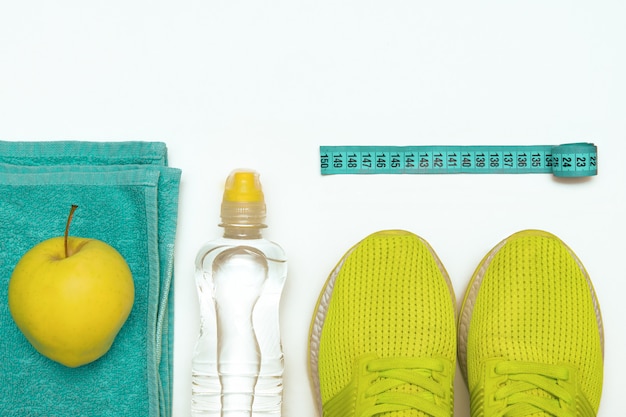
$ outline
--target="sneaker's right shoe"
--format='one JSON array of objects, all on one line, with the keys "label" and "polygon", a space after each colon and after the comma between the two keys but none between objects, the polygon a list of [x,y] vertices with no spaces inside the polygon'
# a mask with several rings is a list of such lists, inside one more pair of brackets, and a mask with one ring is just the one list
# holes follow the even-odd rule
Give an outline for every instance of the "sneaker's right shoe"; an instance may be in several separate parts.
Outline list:
[{"label": "sneaker's right shoe", "polygon": [[459,318],[458,357],[461,370],[469,388],[472,417],[523,416],[594,417],[598,411],[603,382],[603,330],[599,304],[588,274],[580,261],[568,246],[555,236],[544,231],[526,230],[510,236],[490,251],[476,270],[466,292]]}]

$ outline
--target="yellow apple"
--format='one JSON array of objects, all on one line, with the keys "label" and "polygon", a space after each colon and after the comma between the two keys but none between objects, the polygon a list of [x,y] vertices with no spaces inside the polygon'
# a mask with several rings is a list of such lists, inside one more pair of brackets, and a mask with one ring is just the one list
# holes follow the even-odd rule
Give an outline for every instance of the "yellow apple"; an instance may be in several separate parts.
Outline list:
[{"label": "yellow apple", "polygon": [[134,300],[134,284],[131,272],[124,258],[112,247],[106,243],[95,239],[68,236],[69,225],[76,206],[72,206],[64,235],[46,240],[34,246],[18,262],[9,281],[8,294],[8,305],[13,318],[18,327],[35,349],[45,356],[69,367],[77,367],[94,361],[104,355],[110,348],[116,336],[130,314]]}]

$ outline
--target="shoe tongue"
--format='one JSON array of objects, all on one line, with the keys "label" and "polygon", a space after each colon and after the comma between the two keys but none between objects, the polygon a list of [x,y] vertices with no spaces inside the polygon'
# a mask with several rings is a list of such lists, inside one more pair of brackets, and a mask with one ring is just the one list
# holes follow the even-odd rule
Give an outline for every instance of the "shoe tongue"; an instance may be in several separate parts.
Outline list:
[{"label": "shoe tongue", "polygon": [[[434,394],[418,386],[406,383],[398,386],[387,391],[390,394],[396,393],[401,394],[408,394],[426,402],[435,402]],[[430,415],[414,409],[409,410],[395,411],[379,414],[380,417],[430,417]],[[425,370],[414,371],[417,372],[426,377],[432,377],[432,372]]]},{"label": "shoe tongue", "polygon": [[[535,389],[531,389],[525,392],[524,394],[530,397],[534,397],[546,399],[555,401],[559,400],[544,390],[537,388]],[[524,414],[524,417],[549,417],[553,416],[549,413],[540,411],[530,414]],[[509,384],[514,382],[510,381],[506,383]]]}]

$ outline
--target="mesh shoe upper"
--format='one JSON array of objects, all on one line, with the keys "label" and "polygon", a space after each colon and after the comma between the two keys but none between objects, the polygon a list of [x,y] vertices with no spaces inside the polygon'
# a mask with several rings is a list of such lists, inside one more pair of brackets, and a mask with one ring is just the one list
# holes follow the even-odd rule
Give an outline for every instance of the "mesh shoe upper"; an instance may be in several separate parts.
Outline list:
[{"label": "mesh shoe upper", "polygon": [[311,329],[311,357],[313,378],[325,416],[379,415],[392,416],[452,415],[452,383],[455,369],[456,341],[454,296],[445,270],[429,245],[414,234],[402,231],[383,231],[371,235],[356,245],[344,256],[330,276],[321,295]]},{"label": "mesh shoe upper", "polygon": [[547,232],[528,230],[513,235],[496,246],[485,258],[477,269],[467,290],[459,320],[459,361],[470,391],[473,416],[510,415],[542,415],[591,416],[597,412],[601,396],[603,372],[603,333],[599,307],[589,276],[576,256],[561,240]]}]

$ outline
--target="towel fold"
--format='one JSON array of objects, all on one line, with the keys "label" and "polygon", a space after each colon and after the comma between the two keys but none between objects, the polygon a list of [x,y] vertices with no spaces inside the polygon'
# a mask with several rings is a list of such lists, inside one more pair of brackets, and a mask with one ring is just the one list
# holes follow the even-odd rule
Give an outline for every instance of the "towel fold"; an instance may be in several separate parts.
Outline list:
[{"label": "towel fold", "polygon": [[[0,331],[3,341],[0,345],[0,408],[2,416],[88,416],[151,417],[171,415],[173,310],[172,290],[174,245],[178,207],[178,195],[181,171],[167,166],[167,150],[165,144],[158,142],[0,142]],[[43,357],[32,347],[13,322],[7,304],[7,286],[14,267],[23,254],[36,244],[51,237],[63,235],[71,204],[79,205],[70,229],[70,235],[100,239],[117,249],[129,264],[135,284],[135,301],[129,317],[108,352],[100,359],[78,368],[69,368]]]}]

